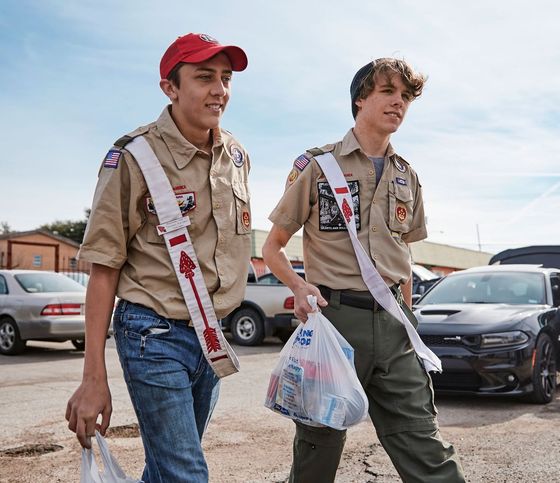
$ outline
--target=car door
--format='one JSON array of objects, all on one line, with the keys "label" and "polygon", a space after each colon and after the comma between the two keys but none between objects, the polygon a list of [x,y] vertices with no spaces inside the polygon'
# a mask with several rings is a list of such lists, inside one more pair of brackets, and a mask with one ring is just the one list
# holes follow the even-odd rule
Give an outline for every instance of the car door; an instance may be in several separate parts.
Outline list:
[{"label": "car door", "polygon": [[2,314],[3,313],[7,303],[8,292],[8,288],[6,278],[2,275],[0,273],[0,314]]}]

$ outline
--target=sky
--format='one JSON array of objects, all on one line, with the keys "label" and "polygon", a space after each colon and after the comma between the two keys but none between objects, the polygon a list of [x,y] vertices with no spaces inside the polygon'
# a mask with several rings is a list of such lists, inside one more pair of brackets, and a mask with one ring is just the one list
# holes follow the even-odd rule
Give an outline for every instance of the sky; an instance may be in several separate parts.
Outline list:
[{"label": "sky", "polygon": [[349,84],[358,68],[377,57],[392,56],[403,58],[429,77],[422,97],[412,103],[404,123],[391,139],[395,150],[415,168],[422,184],[430,241],[491,252],[526,245],[559,244],[560,235],[560,38],[557,34],[560,3],[550,0],[472,0],[468,2],[388,0],[304,1],[213,0],[208,2],[123,0],[1,0],[0,13],[0,220],[19,232],[58,220],[80,220],[90,206],[101,160],[117,138],[157,118],[168,101],[159,88],[159,60],[174,38],[189,32],[207,33],[225,44],[241,45],[249,57],[249,69],[234,75],[232,96],[222,123],[250,151],[253,228],[270,230],[268,217],[281,195],[294,159],[309,148],[340,140],[353,124],[350,107]]}]

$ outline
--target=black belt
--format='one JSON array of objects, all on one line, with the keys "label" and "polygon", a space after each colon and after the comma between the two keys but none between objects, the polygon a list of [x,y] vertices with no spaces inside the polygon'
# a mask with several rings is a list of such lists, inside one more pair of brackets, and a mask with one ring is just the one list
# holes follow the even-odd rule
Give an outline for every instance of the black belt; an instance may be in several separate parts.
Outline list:
[{"label": "black belt", "polygon": [[[378,311],[384,310],[382,306],[378,304],[369,291],[334,290],[328,287],[320,285],[318,287],[323,297],[329,302],[333,297],[334,293],[339,293],[339,300],[340,304],[369,310]],[[398,290],[397,286],[391,287],[391,291],[395,296]]]}]

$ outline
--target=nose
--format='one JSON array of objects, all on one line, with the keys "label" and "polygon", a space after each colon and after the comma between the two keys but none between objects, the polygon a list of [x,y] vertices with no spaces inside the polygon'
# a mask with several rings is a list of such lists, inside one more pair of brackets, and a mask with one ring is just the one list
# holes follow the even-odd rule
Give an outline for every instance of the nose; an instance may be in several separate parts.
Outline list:
[{"label": "nose", "polygon": [[222,97],[226,95],[227,89],[222,80],[218,79],[213,85],[211,93],[215,96],[219,96]]}]

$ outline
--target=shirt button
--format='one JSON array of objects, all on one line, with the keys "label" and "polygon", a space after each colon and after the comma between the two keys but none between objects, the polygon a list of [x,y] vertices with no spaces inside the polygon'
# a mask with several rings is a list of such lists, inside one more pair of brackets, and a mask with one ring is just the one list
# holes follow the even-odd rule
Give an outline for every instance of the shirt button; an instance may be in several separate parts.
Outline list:
[{"label": "shirt button", "polygon": [[377,230],[377,227],[375,226],[374,226],[370,229],[374,232],[378,231]]},{"label": "shirt button", "polygon": [[214,203],[214,209],[219,209],[221,205],[219,204],[221,203]]},{"label": "shirt button", "polygon": [[369,175],[374,175],[374,171],[373,170],[369,170]]}]

